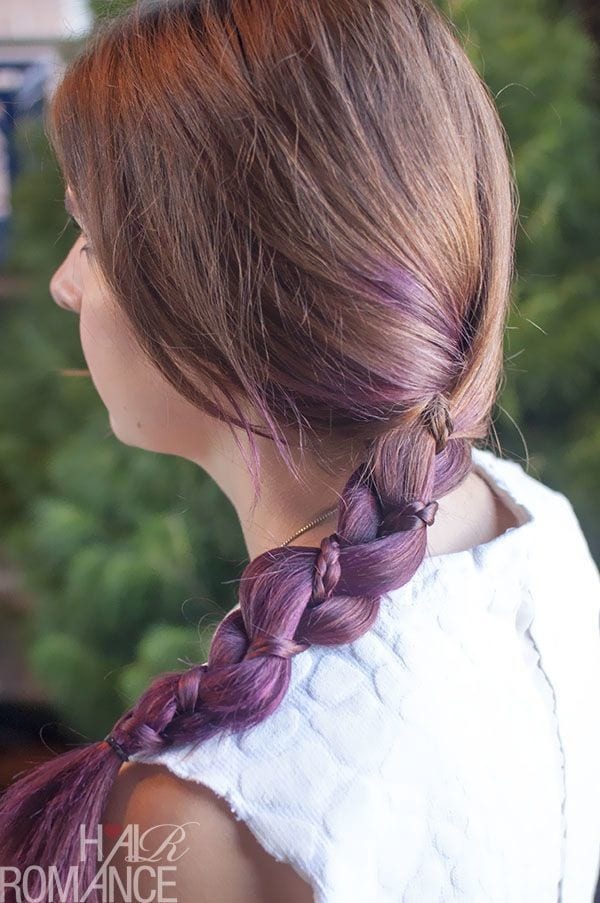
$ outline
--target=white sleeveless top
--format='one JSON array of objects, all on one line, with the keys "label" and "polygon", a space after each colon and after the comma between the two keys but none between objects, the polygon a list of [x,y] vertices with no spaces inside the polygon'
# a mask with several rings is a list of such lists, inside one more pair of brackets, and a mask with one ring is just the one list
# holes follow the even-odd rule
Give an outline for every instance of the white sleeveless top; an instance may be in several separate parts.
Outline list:
[{"label": "white sleeveless top", "polygon": [[313,887],[315,903],[592,903],[600,864],[600,576],[569,500],[525,472],[521,465],[474,447],[474,467],[521,518],[521,524],[470,550],[426,557],[409,584],[383,596],[376,624],[357,641],[338,647],[314,646],[293,658],[290,689],[274,715],[242,735],[222,734],[194,749],[192,743],[152,756],[137,754],[136,760],[163,764],[179,777],[202,783],[225,800],[270,855],[289,864]]}]

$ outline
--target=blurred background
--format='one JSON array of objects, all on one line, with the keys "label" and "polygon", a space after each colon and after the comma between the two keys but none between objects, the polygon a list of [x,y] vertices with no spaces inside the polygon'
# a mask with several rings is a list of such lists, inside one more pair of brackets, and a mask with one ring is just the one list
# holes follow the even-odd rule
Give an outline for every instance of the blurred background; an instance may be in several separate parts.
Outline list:
[{"label": "blurred background", "polygon": [[[77,372],[86,366],[79,346],[78,320],[57,307],[49,294],[49,279],[76,237],[63,206],[64,184],[44,137],[44,108],[65,62],[78,49],[97,16],[111,15],[129,3],[71,0],[3,0],[0,9],[0,408],[3,417],[0,443],[0,787],[32,763],[83,740],[100,740],[156,673],[205,660],[212,630],[234,603],[236,582],[247,562],[239,525],[229,501],[195,465],[121,445],[110,431],[107,414],[89,379]],[[512,144],[521,202],[513,310],[506,335],[506,383],[495,413],[495,426],[504,452],[522,462],[529,456],[529,473],[570,497],[597,563],[600,559],[600,352],[600,273],[599,88],[600,13],[594,0],[455,0],[442,5],[459,26],[469,55],[493,91]]]}]

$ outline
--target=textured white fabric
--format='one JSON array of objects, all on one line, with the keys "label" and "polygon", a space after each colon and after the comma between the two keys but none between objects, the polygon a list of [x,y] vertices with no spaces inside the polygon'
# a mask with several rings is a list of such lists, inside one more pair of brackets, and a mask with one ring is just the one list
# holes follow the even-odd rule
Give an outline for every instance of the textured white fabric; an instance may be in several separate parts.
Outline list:
[{"label": "textured white fabric", "polygon": [[356,642],[334,648],[314,646],[294,658],[289,691],[275,714],[243,735],[223,734],[194,749],[192,744],[136,760],[162,763],[180,777],[203,783],[224,799],[272,857],[290,863],[313,888],[315,903],[592,903],[600,862],[600,691],[600,577],[569,500],[525,472],[521,465],[480,449],[473,449],[474,466],[523,519],[494,540],[465,551],[426,557],[410,583],[384,596],[376,624]]}]

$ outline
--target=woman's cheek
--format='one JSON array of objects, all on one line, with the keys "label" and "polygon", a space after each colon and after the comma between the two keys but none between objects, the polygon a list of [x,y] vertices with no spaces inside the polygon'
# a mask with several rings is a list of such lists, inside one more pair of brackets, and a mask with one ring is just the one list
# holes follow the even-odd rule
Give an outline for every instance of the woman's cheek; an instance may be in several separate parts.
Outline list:
[{"label": "woman's cheek", "polygon": [[164,386],[159,374],[153,371],[117,316],[113,307],[102,303],[89,303],[88,299],[84,298],[80,318],[80,334],[82,349],[94,386],[109,414],[111,429],[122,442],[153,450],[160,450],[161,436],[168,421],[168,389]]},{"label": "woman's cheek", "polygon": [[153,367],[126,327],[119,310],[98,291],[83,292],[80,316],[80,337],[83,353],[95,388],[109,414],[110,426],[116,437],[124,443],[157,452],[184,455],[194,453],[198,448],[198,423],[205,420],[199,417],[197,409],[177,393],[157,369]]},{"label": "woman's cheek", "polygon": [[122,404],[126,390],[123,380],[124,364],[126,360],[118,327],[113,316],[109,316],[98,306],[88,301],[84,296],[80,316],[80,337],[83,354],[94,385],[105,406],[114,413],[120,397]]}]

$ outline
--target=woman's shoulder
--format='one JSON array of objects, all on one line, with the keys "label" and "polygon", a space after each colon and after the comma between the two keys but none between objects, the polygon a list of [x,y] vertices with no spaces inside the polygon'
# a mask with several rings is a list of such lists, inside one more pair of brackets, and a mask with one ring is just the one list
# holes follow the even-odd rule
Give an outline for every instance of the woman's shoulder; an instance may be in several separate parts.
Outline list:
[{"label": "woman's shoulder", "polygon": [[[584,578],[588,579],[593,587],[599,579],[598,570],[578,516],[570,499],[564,492],[553,488],[542,480],[531,461],[523,462],[498,455],[491,450],[473,447],[472,458],[475,467],[512,507],[521,518],[521,522],[483,548],[474,550],[477,556],[480,551],[487,562],[492,563],[497,547],[502,553],[512,551],[512,547],[523,545],[528,554],[532,566],[536,558],[550,575],[558,569],[561,563],[573,565],[575,579],[579,568]],[[504,542],[508,535],[510,542]]]},{"label": "woman's shoulder", "polygon": [[524,508],[526,515],[529,507],[531,517],[525,517],[524,520],[533,520],[550,511],[556,514],[561,513],[571,521],[577,519],[573,506],[567,495],[545,483],[535,465],[535,459],[520,460],[494,452],[492,449],[472,446],[472,459],[475,469],[486,477],[491,484],[499,487],[517,507]]}]

